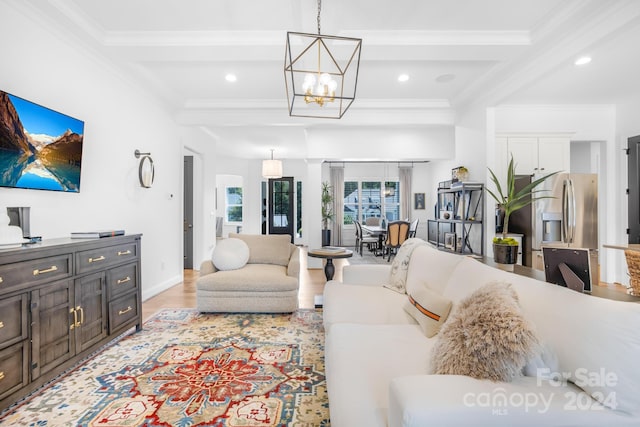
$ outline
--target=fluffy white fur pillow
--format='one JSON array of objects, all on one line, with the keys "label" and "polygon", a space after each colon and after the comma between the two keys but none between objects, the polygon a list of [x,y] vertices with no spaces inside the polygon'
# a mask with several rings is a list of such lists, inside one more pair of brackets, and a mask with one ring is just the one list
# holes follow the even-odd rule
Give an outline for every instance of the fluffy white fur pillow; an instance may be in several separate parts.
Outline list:
[{"label": "fluffy white fur pillow", "polygon": [[441,374],[465,375],[480,379],[508,382],[522,375],[523,369],[529,360],[539,353],[540,345],[532,325],[522,315],[516,293],[508,283],[492,282],[485,285],[460,302],[441,329],[431,355],[431,362],[434,373]]},{"label": "fluffy white fur pillow", "polygon": [[213,263],[218,270],[233,270],[242,268],[247,262],[249,260],[250,252],[248,245],[242,240],[235,238],[226,238],[218,241],[212,255],[212,259]]}]

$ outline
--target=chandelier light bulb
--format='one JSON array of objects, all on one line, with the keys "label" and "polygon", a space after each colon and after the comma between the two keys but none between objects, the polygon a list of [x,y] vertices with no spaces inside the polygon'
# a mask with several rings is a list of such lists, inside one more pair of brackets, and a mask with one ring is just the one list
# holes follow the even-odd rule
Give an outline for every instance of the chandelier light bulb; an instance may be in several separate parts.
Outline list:
[{"label": "chandelier light bulb", "polygon": [[307,74],[305,77],[302,87],[305,92],[309,92],[314,85],[315,85],[316,79],[314,75],[312,74]]},{"label": "chandelier light bulb", "polygon": [[322,73],[320,76],[320,82],[322,85],[326,85],[332,80],[330,75],[327,73]]}]

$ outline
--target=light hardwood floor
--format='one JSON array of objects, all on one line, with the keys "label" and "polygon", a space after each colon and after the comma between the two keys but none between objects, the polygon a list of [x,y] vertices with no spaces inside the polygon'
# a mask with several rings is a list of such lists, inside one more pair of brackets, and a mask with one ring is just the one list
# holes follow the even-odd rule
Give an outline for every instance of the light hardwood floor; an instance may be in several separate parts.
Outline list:
[{"label": "light hardwood floor", "polygon": [[[196,292],[195,283],[198,277],[199,272],[195,270],[184,270],[184,277],[182,282],[159,294],[143,302],[142,307],[143,317],[143,321],[145,321],[156,312],[164,308],[196,308]],[[326,280],[322,269],[308,269],[306,248],[301,248],[299,304],[300,308],[314,308],[314,295],[318,294],[322,294]],[[342,267],[347,263],[339,259],[334,261],[336,269],[334,278],[340,280],[342,276]]]}]

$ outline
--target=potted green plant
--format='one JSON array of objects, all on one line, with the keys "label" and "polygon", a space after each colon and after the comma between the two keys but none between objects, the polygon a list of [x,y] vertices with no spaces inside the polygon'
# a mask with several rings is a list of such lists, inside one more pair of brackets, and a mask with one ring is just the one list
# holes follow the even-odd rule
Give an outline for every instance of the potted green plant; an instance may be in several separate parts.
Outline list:
[{"label": "potted green plant", "polygon": [[326,181],[322,183],[321,204],[322,234],[322,246],[329,246],[331,242],[331,231],[329,228],[329,222],[333,220],[334,217],[333,206],[334,199],[332,186]]},{"label": "potted green plant", "polygon": [[517,259],[518,249],[518,241],[507,236],[508,232],[509,219],[512,213],[538,200],[546,198],[552,198],[552,196],[546,196],[538,195],[542,190],[535,190],[536,187],[550,177],[559,172],[554,172],[541,177],[533,181],[520,190],[516,192],[515,187],[516,177],[515,164],[512,156],[507,167],[507,175],[504,188],[494,172],[489,168],[491,179],[495,187],[495,193],[487,187],[487,192],[491,195],[504,215],[502,237],[494,237],[493,242],[494,262],[502,264],[515,264]]}]

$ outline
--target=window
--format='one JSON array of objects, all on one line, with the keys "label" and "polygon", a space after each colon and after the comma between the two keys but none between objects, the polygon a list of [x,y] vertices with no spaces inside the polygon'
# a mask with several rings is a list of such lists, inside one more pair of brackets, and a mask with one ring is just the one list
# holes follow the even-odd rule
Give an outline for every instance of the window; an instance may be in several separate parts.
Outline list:
[{"label": "window", "polygon": [[389,221],[395,221],[400,219],[399,187],[399,183],[394,181],[386,181],[384,189],[384,217]]},{"label": "window", "polygon": [[226,187],[226,222],[231,223],[241,223],[243,220],[243,194],[242,187]]},{"label": "window", "polygon": [[344,212],[343,225],[351,225],[356,219],[363,223],[370,217],[380,218],[383,214],[387,221],[394,221],[400,219],[399,186],[399,182],[395,181],[380,181],[364,180],[366,181],[345,180],[344,185]]},{"label": "window", "polygon": [[356,181],[345,181],[344,184],[344,225],[353,224],[359,217],[359,183]]}]

